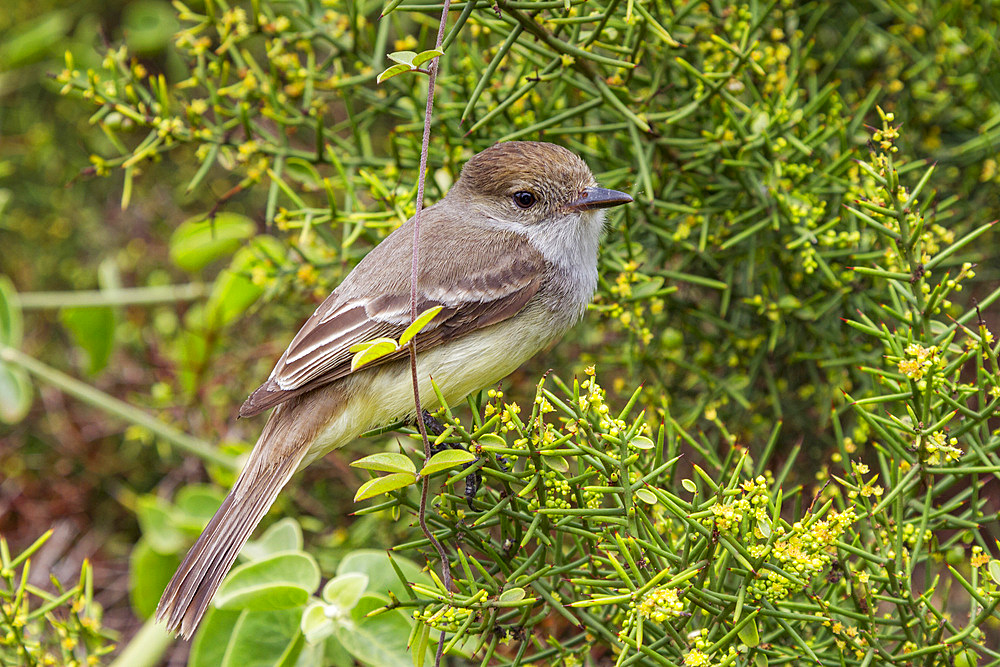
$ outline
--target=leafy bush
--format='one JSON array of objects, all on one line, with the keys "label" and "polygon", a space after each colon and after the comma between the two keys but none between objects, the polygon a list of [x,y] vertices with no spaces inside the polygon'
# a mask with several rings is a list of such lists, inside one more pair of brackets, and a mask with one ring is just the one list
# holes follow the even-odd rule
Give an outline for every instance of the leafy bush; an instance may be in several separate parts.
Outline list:
[{"label": "leafy bush", "polygon": [[[903,7],[892,3],[587,3],[575,0],[454,4],[437,81],[427,201],[443,196],[470,155],[501,139],[555,140],[584,156],[604,186],[631,191],[636,203],[611,215],[595,303],[584,325],[531,371],[559,370],[538,387],[518,374],[507,403],[497,389],[470,399],[469,409],[443,412],[444,442],[469,447],[477,461],[435,488],[425,519],[451,556],[454,590],[445,585],[437,552],[401,519],[416,512],[419,455],[373,439],[364,446],[386,452],[363,466],[398,477],[365,485],[380,497],[341,537],[304,548],[300,530],[276,523],[281,548],[247,551],[223,602],[201,629],[191,659],[210,664],[223,644],[237,657],[266,645],[276,659],[390,664],[406,655],[372,656],[343,631],[353,621],[425,661],[443,631],[448,653],[484,664],[743,664],[749,660],[851,664],[957,664],[1000,659],[986,636],[996,632],[995,486],[998,440],[990,421],[1000,400],[996,346],[988,327],[996,297],[991,216],[997,172],[992,147],[1000,111],[992,79],[998,7],[952,0]],[[0,327],[0,413],[13,422],[29,410],[29,373],[131,423],[127,443],[165,442],[208,461],[214,481],[227,485],[250,430],[224,426],[241,391],[266,374],[281,345],[265,343],[268,325],[288,331],[371,247],[413,213],[426,87],[421,84],[441,5],[396,2],[317,4],[297,1],[176,8],[180,27],[163,71],[125,46],[112,46],[97,65],[80,67],[73,53],[56,79],[65,94],[82,98],[106,138],[92,156],[92,172],[121,178],[120,204],[133,210],[158,177],[197,214],[160,235],[182,285],[132,256],[138,288],[122,289],[115,270],[105,270],[99,294],[32,295],[0,290],[7,322],[20,322],[20,307],[71,306],[60,318],[93,372],[148,337],[167,372],[127,403],[38,362],[13,326]],[[172,504],[144,496],[134,506],[144,535],[134,550],[133,605],[145,617],[186,542],[211,510],[213,494],[187,486]],[[430,565],[422,578],[393,558],[399,583],[361,579],[342,563],[369,563],[368,541]],[[305,565],[301,579],[280,574],[274,560],[291,558],[334,578],[324,587]],[[485,486],[467,513],[460,479],[482,474]],[[121,307],[145,303],[143,322],[121,324]],[[240,596],[247,578],[262,593]],[[933,169],[912,154],[941,160]]]}]

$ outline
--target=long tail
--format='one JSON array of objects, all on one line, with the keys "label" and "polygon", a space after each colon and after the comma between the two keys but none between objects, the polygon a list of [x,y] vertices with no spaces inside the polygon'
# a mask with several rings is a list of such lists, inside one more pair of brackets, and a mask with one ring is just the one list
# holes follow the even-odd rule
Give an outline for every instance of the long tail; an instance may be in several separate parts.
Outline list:
[{"label": "long tail", "polygon": [[199,624],[223,578],[232,566],[239,552],[309,451],[319,429],[337,406],[330,403],[317,407],[316,391],[277,407],[271,415],[248,461],[229,494],[186,556],[166,588],[157,607],[156,621],[166,623],[167,629],[189,639]]}]

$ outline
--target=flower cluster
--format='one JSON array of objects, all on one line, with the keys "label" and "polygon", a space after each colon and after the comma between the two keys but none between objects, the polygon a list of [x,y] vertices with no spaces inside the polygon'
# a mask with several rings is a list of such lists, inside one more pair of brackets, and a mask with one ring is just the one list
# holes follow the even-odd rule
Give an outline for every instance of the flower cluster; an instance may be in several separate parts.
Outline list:
[{"label": "flower cluster", "polygon": [[803,584],[811,581],[829,567],[834,557],[834,544],[856,520],[853,508],[849,508],[842,512],[831,511],[827,518],[795,522],[788,531],[780,524],[771,528],[779,536],[772,545],[755,544],[748,549],[755,558],[766,558],[774,563],[777,567],[759,570],[757,578],[748,590],[757,597],[774,602],[785,598],[793,591],[800,590]]},{"label": "flower cluster", "polygon": [[669,619],[679,617],[684,614],[684,605],[679,596],[677,589],[663,586],[659,586],[651,590],[644,595],[636,606],[636,610],[640,617],[658,623],[662,623]]}]

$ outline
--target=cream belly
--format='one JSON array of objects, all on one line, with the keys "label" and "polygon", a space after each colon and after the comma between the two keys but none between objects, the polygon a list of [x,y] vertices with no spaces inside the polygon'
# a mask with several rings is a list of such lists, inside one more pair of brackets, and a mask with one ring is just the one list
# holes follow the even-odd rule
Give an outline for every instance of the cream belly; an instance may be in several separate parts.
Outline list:
[{"label": "cream belly", "polygon": [[[433,409],[439,406],[432,384],[432,378],[449,405],[454,405],[471,393],[496,382],[516,370],[521,364],[561,336],[565,328],[545,322],[543,305],[525,310],[517,316],[419,354],[417,360],[420,396],[423,409]],[[333,415],[314,440],[298,468],[301,469],[330,451],[346,444],[362,433],[415,412],[409,358],[353,374],[336,383],[348,398],[345,409]]]}]

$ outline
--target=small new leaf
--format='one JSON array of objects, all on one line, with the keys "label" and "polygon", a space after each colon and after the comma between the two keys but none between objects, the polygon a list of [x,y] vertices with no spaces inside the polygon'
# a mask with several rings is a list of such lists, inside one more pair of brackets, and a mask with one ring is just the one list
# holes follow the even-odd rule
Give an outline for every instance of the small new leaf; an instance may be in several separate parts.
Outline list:
[{"label": "small new leaf", "polygon": [[[419,65],[413,61],[419,56],[416,52],[405,50],[404,51],[400,51],[389,53],[387,57],[394,62],[406,65],[408,69]],[[421,56],[424,54],[418,54]]]},{"label": "small new leaf", "polygon": [[379,84],[385,80],[398,75],[413,70],[408,64],[397,64],[388,68],[377,76],[376,83]]},{"label": "small new leaf", "polygon": [[630,444],[635,447],[639,449],[645,450],[649,450],[654,449],[655,445],[652,440],[646,437],[642,436],[637,436],[631,440]]},{"label": "small new leaf", "polygon": [[638,489],[635,493],[637,497],[645,503],[652,505],[657,502],[657,498],[655,494],[651,491],[647,489]]},{"label": "small new leaf", "polygon": [[508,447],[506,440],[496,434],[488,433],[479,438],[478,441],[479,445],[485,449],[504,449]]},{"label": "small new leaf", "polygon": [[451,449],[442,451],[431,457],[420,472],[420,476],[427,476],[437,472],[468,463],[475,460],[476,456],[468,451]]},{"label": "small new leaf", "polygon": [[439,305],[428,309],[423,312],[408,326],[399,339],[399,346],[406,345],[414,336],[425,328],[443,309],[443,305]]},{"label": "small new leaf", "polygon": [[525,597],[525,589],[518,587],[506,589],[499,596],[498,600],[501,604],[518,602]]},{"label": "small new leaf", "polygon": [[409,473],[395,473],[370,480],[362,484],[355,496],[354,501],[356,502],[374,497],[406,486],[412,484],[416,481],[416,475]]},{"label": "small new leaf", "polygon": [[399,453],[377,453],[358,460],[351,463],[351,467],[355,467],[379,472],[396,473],[403,473],[416,474],[416,467],[412,460],[408,457]]},{"label": "small new leaf", "polygon": [[[352,359],[351,366],[352,371],[366,364],[370,363],[399,349],[398,343],[394,340],[390,338],[381,338],[370,342],[370,344],[356,353]],[[351,348],[353,352],[354,347]]]},{"label": "small new leaf", "polygon": [[556,471],[564,473],[569,472],[569,465],[567,461],[564,457],[557,455],[553,455],[551,456],[544,456],[543,461],[548,467]]},{"label": "small new leaf", "polygon": [[443,51],[438,49],[429,49],[417,54],[411,59],[411,63],[414,67],[418,67],[424,63],[442,55],[443,55]]}]

